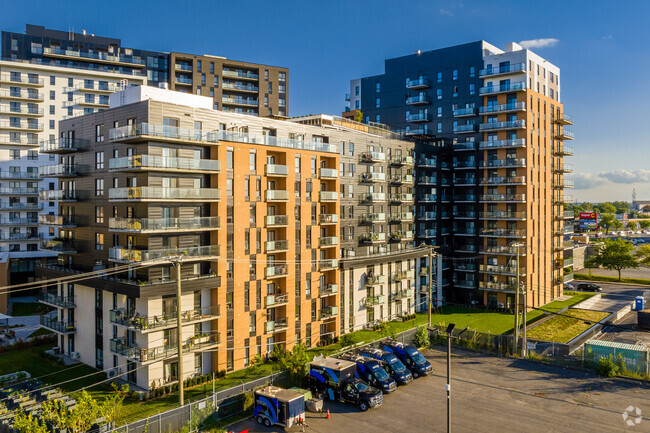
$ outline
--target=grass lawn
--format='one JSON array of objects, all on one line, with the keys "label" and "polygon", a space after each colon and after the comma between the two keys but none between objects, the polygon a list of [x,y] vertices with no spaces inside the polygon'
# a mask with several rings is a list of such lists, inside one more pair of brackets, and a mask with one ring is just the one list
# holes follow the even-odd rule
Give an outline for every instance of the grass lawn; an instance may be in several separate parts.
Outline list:
[{"label": "grass lawn", "polygon": [[[609,313],[605,312],[576,309],[570,309],[558,316],[556,316],[527,331],[527,338],[553,342],[566,343],[589,328],[596,323],[609,315]],[[586,320],[591,323],[585,323]]]},{"label": "grass lawn", "polygon": [[13,302],[11,305],[12,316],[19,316],[40,315],[48,313],[54,309],[53,307],[49,306],[39,303],[31,303]]},{"label": "grass lawn", "polygon": [[36,337],[53,334],[53,331],[47,330],[46,328],[40,327],[40,328],[28,336],[29,337]]},{"label": "grass lawn", "polygon": [[564,301],[553,301],[543,306],[538,310],[535,310],[527,313],[527,324],[529,325],[548,315],[545,312],[555,313],[562,309],[576,305],[593,296],[595,296],[595,293],[576,292],[570,291],[565,291],[565,295],[573,296],[569,299]]},{"label": "grass lawn", "polygon": [[591,275],[587,274],[575,273],[574,278],[578,280],[596,281],[609,282],[616,282],[637,284],[650,285],[650,279],[631,278],[627,277],[622,277],[619,282],[618,277],[612,276]]}]

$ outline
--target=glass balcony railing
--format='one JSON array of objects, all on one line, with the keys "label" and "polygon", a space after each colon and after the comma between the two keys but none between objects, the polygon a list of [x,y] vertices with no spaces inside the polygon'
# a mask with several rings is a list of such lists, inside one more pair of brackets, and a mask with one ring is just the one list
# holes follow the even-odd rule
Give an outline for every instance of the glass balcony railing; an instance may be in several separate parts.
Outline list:
[{"label": "glass balcony railing", "polygon": [[339,219],[337,214],[320,214],[319,219],[319,224],[323,225],[334,224],[338,223]]},{"label": "glass balcony railing", "polygon": [[513,102],[515,103],[500,104],[496,104],[485,106],[479,107],[479,114],[497,113],[513,111],[524,111],[526,108],[526,102]]},{"label": "glass balcony railing", "polygon": [[370,213],[362,215],[359,218],[359,223],[361,224],[376,223],[381,223],[386,221],[386,214],[384,213]]},{"label": "glass balcony railing", "polygon": [[526,229],[512,229],[498,228],[496,229],[481,229],[480,234],[482,236],[488,236],[509,237],[526,237]]},{"label": "glass balcony railing", "polygon": [[44,190],[39,192],[35,191],[39,196],[40,200],[45,201],[61,201],[66,202],[71,201],[75,201],[79,198],[76,190]]},{"label": "glass balcony railing", "polygon": [[220,256],[220,249],[219,245],[213,245],[209,246],[204,246],[185,248],[169,248],[152,250],[130,249],[119,247],[109,249],[109,260],[125,262],[144,262],[156,260],[164,260],[168,257],[173,256],[182,256],[184,260],[195,259],[206,259]]},{"label": "glass balcony railing", "polygon": [[43,131],[43,123],[36,122],[4,121],[0,121],[0,129],[17,129],[26,130]]},{"label": "glass balcony railing", "polygon": [[391,165],[395,165],[399,166],[404,165],[412,165],[413,163],[413,158],[412,156],[404,155],[398,155],[390,158],[389,162]]},{"label": "glass balcony railing", "polygon": [[333,270],[338,268],[338,260],[336,259],[321,259],[319,262],[319,269],[320,271]]},{"label": "glass balcony railing", "polygon": [[479,126],[479,130],[482,131],[501,130],[508,129],[516,129],[525,128],[526,124],[524,118],[519,120],[505,121],[499,122],[495,122],[481,123]]},{"label": "glass balcony railing", "polygon": [[526,63],[515,63],[513,64],[505,65],[501,65],[497,67],[493,68],[488,68],[479,70],[479,76],[482,77],[492,76],[505,74],[512,73],[526,72]]},{"label": "glass balcony railing", "polygon": [[428,167],[435,168],[436,166],[436,159],[432,158],[419,158],[417,162],[418,167]]},{"label": "glass balcony railing", "polygon": [[338,170],[336,169],[324,168],[320,168],[320,178],[323,179],[334,179],[338,178]]},{"label": "glass balcony railing", "polygon": [[502,159],[484,160],[480,162],[480,166],[489,168],[494,167],[524,167],[526,164],[526,158],[505,158],[507,159]]},{"label": "glass balcony railing", "polygon": [[220,161],[194,158],[183,158],[147,155],[137,155],[117,158],[109,159],[109,169],[114,170],[152,169],[170,169],[194,171],[203,171],[220,172]]},{"label": "glass balcony railing", "polygon": [[377,172],[367,172],[359,175],[359,180],[362,182],[384,182],[386,179],[386,175],[385,173]]},{"label": "glass balcony railing", "polygon": [[472,141],[469,141],[465,142],[458,142],[453,145],[454,150],[462,151],[465,150],[475,150],[477,145],[477,143]]},{"label": "glass balcony railing", "polygon": [[201,200],[220,201],[220,190],[209,188],[175,188],[153,187],[127,187],[125,188],[113,188],[109,189],[109,200],[123,200],[127,201],[132,200]]},{"label": "glass balcony railing", "polygon": [[517,82],[513,83],[488,86],[480,88],[479,91],[480,94],[483,95],[498,93],[512,91],[516,91],[525,90],[527,87],[525,82]]},{"label": "glass balcony railing", "polygon": [[266,164],[265,167],[265,174],[268,176],[279,176],[283,177],[288,175],[289,169],[288,171],[288,166],[284,165],[272,164]]},{"label": "glass balcony railing", "polygon": [[319,201],[324,202],[333,202],[338,201],[338,193],[334,191],[320,191],[319,194]]},{"label": "glass balcony railing", "polygon": [[285,265],[279,265],[277,266],[268,266],[265,268],[265,272],[266,278],[280,277],[288,275],[288,267]]},{"label": "glass balcony railing", "polygon": [[321,248],[326,247],[330,247],[339,245],[338,244],[338,237],[334,236],[328,236],[326,237],[321,237],[320,240],[319,244]]},{"label": "glass balcony railing", "polygon": [[266,226],[269,227],[282,227],[288,225],[288,216],[286,215],[268,215],[270,216],[266,216]]},{"label": "glass balcony railing", "polygon": [[472,116],[476,115],[476,108],[474,107],[467,107],[465,108],[460,108],[453,111],[453,116],[456,117]]},{"label": "glass balcony railing", "polygon": [[386,161],[386,157],[385,153],[375,152],[366,152],[359,155],[360,161],[361,162],[382,162]]},{"label": "glass balcony railing", "polygon": [[35,187],[0,187],[0,195],[35,195],[39,194],[39,188]]},{"label": "glass balcony railing", "polygon": [[276,252],[287,251],[288,249],[288,245],[289,245],[287,240],[277,240],[273,241],[266,241],[265,246],[266,251],[270,253],[271,252]]},{"label": "glass balcony railing", "polygon": [[68,334],[76,332],[76,322],[71,322],[61,321],[44,316],[40,316],[40,325],[44,327],[52,330],[58,333],[64,334]]},{"label": "glass balcony railing", "polygon": [[407,79],[406,82],[406,88],[411,89],[426,88],[431,86],[431,81],[428,79],[424,77],[418,77],[420,78],[412,79]]},{"label": "glass balcony railing", "polygon": [[158,232],[168,232],[190,230],[220,229],[220,217],[205,217],[183,218],[129,218],[117,217],[115,218],[109,218],[109,231],[121,231],[137,233]]},{"label": "glass balcony railing", "polygon": [[413,176],[409,174],[396,174],[390,176],[389,181],[390,183],[399,184],[408,183],[412,183],[413,181]]},{"label": "glass balcony railing", "polygon": [[436,195],[434,194],[423,194],[425,195],[421,195],[417,196],[416,201],[419,202],[435,202],[436,200]]},{"label": "glass balcony railing", "polygon": [[430,212],[422,212],[418,213],[417,218],[419,220],[433,220],[437,218],[437,212],[433,211],[428,211]]},{"label": "glass balcony railing", "polygon": [[250,85],[246,85],[239,83],[231,83],[225,82],[223,83],[222,84],[222,88],[225,89],[237,90],[242,91],[259,92],[259,87],[249,84]]},{"label": "glass balcony railing", "polygon": [[385,284],[386,280],[386,279],[385,275],[367,275],[366,278],[365,285],[368,286],[372,286],[380,284]]},{"label": "glass balcony railing", "polygon": [[377,242],[385,242],[386,238],[386,233],[362,233],[359,237],[359,242],[363,244],[365,244]]},{"label": "glass balcony railing", "polygon": [[63,227],[76,227],[76,220],[75,216],[50,215],[39,215],[38,223],[45,225],[51,225]]},{"label": "glass balcony railing", "polygon": [[485,195],[480,195],[479,198],[480,201],[497,201],[495,202],[501,201],[506,202],[510,201],[517,202],[522,202],[526,200],[526,194],[487,194]]},{"label": "glass balcony railing", "polygon": [[504,177],[500,176],[492,176],[494,177],[482,178],[480,180],[480,184],[485,185],[505,185],[522,184],[526,184],[526,176],[508,176]]},{"label": "glass balcony railing", "polygon": [[44,87],[44,79],[40,78],[29,75],[25,76],[22,74],[18,74],[2,73],[0,76],[0,82],[12,84],[22,84],[40,87]]},{"label": "glass balcony railing", "polygon": [[78,166],[75,164],[58,164],[54,165],[43,166],[39,167],[39,173],[41,177],[77,177]]},{"label": "glass balcony railing", "polygon": [[417,232],[417,236],[421,238],[431,238],[436,237],[437,233],[436,234],[436,229],[423,229],[425,230],[420,230]]},{"label": "glass balcony railing", "polygon": [[328,284],[324,286],[322,286],[319,290],[319,295],[320,297],[333,295],[337,293],[338,293],[338,284]]},{"label": "glass balcony railing", "polygon": [[481,141],[479,144],[480,149],[500,148],[519,147],[526,147],[526,140],[523,138],[519,139],[507,140],[503,140]]},{"label": "glass balcony railing", "polygon": [[478,216],[482,219],[502,219],[506,220],[509,219],[513,219],[524,220],[526,217],[526,213],[522,211],[523,212],[503,211],[489,211],[485,212],[480,212]]},{"label": "glass balcony railing", "polygon": [[384,193],[369,193],[360,196],[360,202],[363,203],[367,203],[382,202],[386,201],[386,194]]},{"label": "glass balcony railing", "polygon": [[454,133],[458,133],[475,132],[476,130],[476,125],[472,124],[467,124],[463,125],[457,125],[453,127],[453,131]]},{"label": "glass balcony railing", "polygon": [[68,297],[60,296],[55,294],[49,293],[39,293],[37,296],[38,301],[47,304],[56,306],[62,308],[75,308],[75,296]]},{"label": "glass balcony railing", "polygon": [[266,198],[266,200],[271,202],[276,201],[287,201],[289,197],[289,194],[287,190],[266,190],[265,194]]},{"label": "glass balcony railing", "polygon": [[49,140],[40,142],[40,153],[68,153],[75,152],[90,145],[88,140],[68,138],[58,138],[60,139]]},{"label": "glass balcony railing", "polygon": [[[130,328],[142,331],[171,327],[176,327],[178,319],[175,311],[152,316],[129,314],[126,309],[114,309],[109,311],[110,322]],[[197,323],[201,321],[217,319],[220,315],[220,305],[216,305],[204,308],[197,308],[181,312],[181,323],[186,324],[194,322]]]},{"label": "glass balcony railing", "polygon": [[258,99],[254,98],[231,97],[228,97],[224,96],[223,98],[222,96],[222,103],[225,104],[233,104],[244,105],[257,106],[260,104],[259,103]]},{"label": "glass balcony railing", "polygon": [[406,103],[408,105],[421,105],[428,104],[430,103],[430,99],[425,95],[419,95],[415,96],[411,96],[407,98]]},{"label": "glass balcony railing", "polygon": [[[495,265],[490,265],[480,264],[479,271],[483,273],[501,274],[506,275],[510,275],[514,276],[517,275],[517,266]],[[526,274],[526,267],[519,267],[519,275],[522,276]]]},{"label": "glass balcony railing", "polygon": [[140,57],[136,56],[127,56],[122,54],[118,55],[112,55],[107,53],[101,52],[92,53],[73,50],[67,50],[54,47],[43,47],[43,56],[68,57],[78,58],[79,60],[100,61],[131,64],[135,66],[139,65],[144,66],[145,64],[144,60]]},{"label": "glass balcony railing", "polygon": [[367,307],[372,307],[372,306],[384,304],[386,301],[386,296],[382,295],[379,295],[375,296],[369,296],[365,298],[364,299],[364,305]]},{"label": "glass balcony railing", "polygon": [[406,121],[415,123],[420,122],[427,122],[431,121],[431,117],[430,114],[426,113],[414,113],[406,116]]},{"label": "glass balcony railing", "polygon": [[194,129],[186,129],[170,126],[157,125],[146,123],[139,123],[115,128],[109,130],[109,140],[120,140],[138,137],[145,137],[149,136],[168,139],[204,142],[215,144],[219,142],[219,133],[215,131],[210,132]]},{"label": "glass balcony railing", "polygon": [[222,72],[222,76],[227,77],[243,78],[252,79],[259,79],[259,75],[255,73],[250,71],[246,71],[232,70],[224,69]]},{"label": "glass balcony railing", "polygon": [[18,90],[4,91],[6,90],[0,90],[0,97],[4,98],[13,99],[24,99],[34,101],[44,101],[44,95],[43,93]]}]

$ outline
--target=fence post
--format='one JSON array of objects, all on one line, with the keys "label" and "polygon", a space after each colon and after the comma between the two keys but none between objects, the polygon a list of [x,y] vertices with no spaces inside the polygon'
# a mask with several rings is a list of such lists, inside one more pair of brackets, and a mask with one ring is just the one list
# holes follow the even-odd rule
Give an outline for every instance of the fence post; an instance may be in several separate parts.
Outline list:
[{"label": "fence post", "polygon": [[158,415],[159,421],[159,433],[162,433],[162,425],[161,414],[159,411],[159,417]]},{"label": "fence post", "polygon": [[212,373],[212,389],[213,401],[213,405],[216,409],[217,403],[215,391],[215,375],[213,371]]},{"label": "fence post", "polygon": [[192,403],[189,403],[189,429],[191,433],[193,431],[192,426],[192,414],[191,409]]}]

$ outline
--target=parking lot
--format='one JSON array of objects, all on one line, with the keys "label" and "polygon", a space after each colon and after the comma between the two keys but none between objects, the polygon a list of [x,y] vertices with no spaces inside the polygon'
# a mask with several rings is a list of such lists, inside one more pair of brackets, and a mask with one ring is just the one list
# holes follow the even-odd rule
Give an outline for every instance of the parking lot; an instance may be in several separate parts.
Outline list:
[{"label": "parking lot", "polygon": [[[452,431],[457,432],[575,432],[650,431],[650,390],[635,383],[600,378],[592,374],[518,360],[490,357],[454,349],[455,356],[452,362]],[[424,352],[434,367],[434,375],[420,379],[386,396],[382,406],[364,413],[352,406],[326,402],[325,407],[330,409],[331,418],[326,420],[324,414],[307,413],[307,432],[446,432],[446,397],[445,388],[446,360],[444,352],[431,349]],[[267,428],[249,420],[230,427],[229,431],[240,432],[248,428],[250,432],[281,432],[280,428]],[[642,412],[640,424],[627,428],[622,415],[629,406],[638,407]],[[302,431],[299,427],[288,431]]]}]

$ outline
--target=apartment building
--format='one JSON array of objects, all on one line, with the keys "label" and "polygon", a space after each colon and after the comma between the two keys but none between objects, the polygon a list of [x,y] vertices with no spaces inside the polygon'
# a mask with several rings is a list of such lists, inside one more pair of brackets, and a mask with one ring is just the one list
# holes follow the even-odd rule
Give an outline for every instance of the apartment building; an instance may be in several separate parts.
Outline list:
[{"label": "apartment building", "polygon": [[[0,60],[0,196],[0,254],[3,258],[0,262],[0,281],[7,284],[18,284],[34,280],[34,266],[42,261],[56,260],[59,244],[51,239],[57,237],[57,229],[75,223],[54,218],[58,211],[57,196],[49,191],[54,190],[60,176],[73,173],[61,173],[56,155],[48,152],[51,141],[58,137],[58,122],[65,118],[91,113],[108,107],[108,95],[125,86],[138,85],[146,83],[145,77],[111,72],[102,72],[57,66],[51,66],[16,60]],[[0,311],[6,311],[7,295],[0,297]]]},{"label": "apartment building", "polygon": [[[177,344],[183,344],[185,375],[244,368],[256,355],[270,352],[275,344],[284,344],[289,348],[298,341],[314,347],[324,338],[338,335],[338,232],[339,180],[336,172],[340,159],[338,147],[322,129],[284,121],[213,110],[212,98],[150,87],[134,87],[111,96],[111,109],[60,122],[60,139],[52,146],[67,174],[74,167],[76,177],[61,179],[56,194],[68,199],[60,205],[58,218],[76,217],[77,225],[66,229],[61,242],[66,245],[58,264],[38,266],[36,274],[45,279],[98,270],[103,275],[81,282],[52,284],[40,298],[57,308],[57,318],[44,318],[42,325],[58,333],[62,352],[90,365],[126,374],[127,381],[144,390],[177,381]],[[176,269],[168,258],[182,256],[180,268],[182,295],[180,307],[176,297]],[[182,310],[183,342],[176,341],[176,308]]]},{"label": "apartment building", "polygon": [[[385,321],[426,308],[428,260],[428,249],[415,248],[414,239],[413,154],[414,142],[404,140],[403,134],[395,133],[384,125],[372,123],[364,124],[340,117],[321,114],[296,118],[290,121],[316,126],[333,131],[329,136],[339,145],[340,161],[338,174],[340,178],[340,254],[341,260],[340,283],[340,329],[342,333],[360,329],[380,321]],[[330,242],[322,236],[320,242]]]},{"label": "apartment building", "polygon": [[440,246],[440,252],[448,258],[444,267],[445,299],[455,302],[479,302],[494,306],[514,307],[515,288],[526,290],[528,307],[537,307],[562,295],[562,282],[570,276],[564,260],[564,203],[571,200],[563,191],[573,183],[564,176],[573,170],[563,159],[574,151],[563,143],[573,138],[572,132],[564,127],[573,123],[571,116],[565,114],[561,100],[560,69],[532,52],[511,42],[502,50],[484,41],[467,44],[386,60],[384,74],[352,80],[349,95],[350,109],[359,109],[368,121],[380,121],[402,131],[415,141],[416,240]]},{"label": "apartment building", "polygon": [[238,61],[216,56],[187,54],[172,52],[170,56],[170,89],[206,96],[213,98],[213,109],[259,116],[273,116],[286,117],[288,113],[288,69],[277,67]]}]

